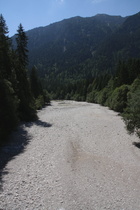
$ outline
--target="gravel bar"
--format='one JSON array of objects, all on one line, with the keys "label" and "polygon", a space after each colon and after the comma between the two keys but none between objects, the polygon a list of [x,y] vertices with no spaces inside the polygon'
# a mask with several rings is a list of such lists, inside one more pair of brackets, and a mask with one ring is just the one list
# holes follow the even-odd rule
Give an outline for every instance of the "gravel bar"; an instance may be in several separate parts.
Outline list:
[{"label": "gravel bar", "polygon": [[11,140],[8,145],[2,148],[0,152],[0,210],[101,210],[105,209],[116,210],[136,210],[140,209],[140,150],[132,144],[140,140],[135,136],[128,135],[123,121],[117,113],[99,105],[84,102],[64,101],[52,101],[51,105],[38,112],[39,120],[35,121],[37,122],[21,124],[15,132],[10,136]]}]

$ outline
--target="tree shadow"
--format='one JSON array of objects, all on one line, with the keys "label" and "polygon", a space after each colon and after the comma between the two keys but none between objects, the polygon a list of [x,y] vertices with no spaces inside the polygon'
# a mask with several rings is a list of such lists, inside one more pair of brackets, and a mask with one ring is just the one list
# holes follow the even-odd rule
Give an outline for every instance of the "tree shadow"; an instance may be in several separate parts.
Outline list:
[{"label": "tree shadow", "polygon": [[6,168],[6,164],[7,166],[8,162],[15,158],[16,156],[22,153],[26,150],[27,146],[31,140],[32,138],[33,137],[29,135],[26,129],[26,127],[30,127],[34,125],[35,123],[35,125],[43,127],[48,128],[52,126],[53,125],[46,122],[40,121],[42,120],[36,120],[38,121],[22,124],[17,128],[17,130],[12,133],[9,138],[8,142],[4,145],[0,147],[0,191],[2,191],[3,181],[4,174],[5,175],[9,173],[7,169]]},{"label": "tree shadow", "polygon": [[41,127],[51,127],[52,125],[52,124],[42,121],[38,119],[39,120],[37,120],[33,122],[26,123],[27,128],[28,127],[32,127],[34,124]]},{"label": "tree shadow", "polygon": [[140,149],[140,142],[133,142],[132,144],[138,148]]}]

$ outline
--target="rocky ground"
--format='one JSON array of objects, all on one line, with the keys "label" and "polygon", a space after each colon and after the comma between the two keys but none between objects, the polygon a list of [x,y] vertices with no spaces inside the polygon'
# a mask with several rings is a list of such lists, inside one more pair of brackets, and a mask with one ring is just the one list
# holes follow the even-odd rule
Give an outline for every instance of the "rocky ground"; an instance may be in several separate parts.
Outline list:
[{"label": "rocky ground", "polygon": [[118,114],[105,107],[98,105],[84,102],[62,101],[54,102],[51,105],[38,113],[39,120],[34,123],[28,123],[20,125],[17,131],[14,132],[11,137],[12,141],[1,150],[0,159],[0,164],[1,168],[0,175],[0,182],[1,186],[0,197],[0,209],[5,210],[91,210],[114,209],[121,210],[140,209],[140,150],[131,143],[139,140],[134,136],[129,136],[125,130],[123,122]]}]

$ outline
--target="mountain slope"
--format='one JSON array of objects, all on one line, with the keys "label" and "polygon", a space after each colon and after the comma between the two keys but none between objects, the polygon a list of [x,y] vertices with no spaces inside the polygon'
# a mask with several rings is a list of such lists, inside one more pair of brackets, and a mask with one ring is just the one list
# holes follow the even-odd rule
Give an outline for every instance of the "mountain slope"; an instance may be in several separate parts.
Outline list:
[{"label": "mountain slope", "polygon": [[140,57],[140,13],[138,13],[134,15],[127,18],[118,30],[114,32],[111,36],[107,38],[103,44],[98,49],[97,55],[98,59],[102,56],[106,58],[109,62],[110,66],[114,66],[113,65],[120,60],[131,58],[136,58]]},{"label": "mountain slope", "polygon": [[79,74],[85,76],[86,73],[81,72],[81,65],[88,59],[92,59],[96,53],[97,50],[103,41],[115,31],[122,25],[126,18],[123,18],[119,16],[111,16],[102,14],[104,15],[97,15],[90,18],[86,18],[76,17],[61,21],[57,23],[52,24],[48,26],[34,29],[27,32],[27,35],[29,39],[29,53],[30,67],[36,65],[40,73],[40,76],[43,77],[47,74],[48,75],[55,74],[55,76],[60,75],[64,77],[71,77],[72,75],[79,76]]}]

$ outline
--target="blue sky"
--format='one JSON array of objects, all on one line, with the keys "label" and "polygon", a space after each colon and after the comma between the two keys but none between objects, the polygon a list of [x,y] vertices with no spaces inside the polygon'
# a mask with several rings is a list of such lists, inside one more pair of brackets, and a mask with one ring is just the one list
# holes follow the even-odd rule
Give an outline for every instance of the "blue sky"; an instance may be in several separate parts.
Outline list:
[{"label": "blue sky", "polygon": [[106,13],[104,14],[127,16],[132,15],[140,11],[140,0],[0,0],[0,13],[3,14],[9,29],[9,37],[15,34],[21,22],[25,30],[28,30],[36,27],[49,25],[50,24],[65,19],[76,16],[89,17],[99,14]]}]

